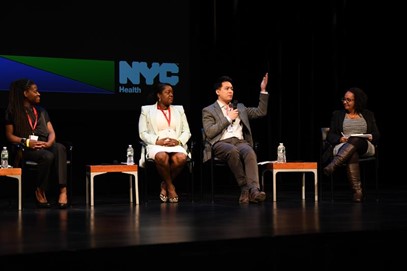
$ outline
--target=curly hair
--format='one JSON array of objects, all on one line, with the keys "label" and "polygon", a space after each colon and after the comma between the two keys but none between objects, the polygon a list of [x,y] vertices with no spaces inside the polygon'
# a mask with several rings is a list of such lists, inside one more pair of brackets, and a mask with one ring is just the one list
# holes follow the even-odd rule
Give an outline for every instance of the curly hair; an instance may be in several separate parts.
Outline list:
[{"label": "curly hair", "polygon": [[361,89],[356,87],[354,87],[347,89],[344,93],[349,92],[353,93],[354,96],[355,110],[356,113],[360,113],[367,108],[367,103],[368,97],[365,92]]}]

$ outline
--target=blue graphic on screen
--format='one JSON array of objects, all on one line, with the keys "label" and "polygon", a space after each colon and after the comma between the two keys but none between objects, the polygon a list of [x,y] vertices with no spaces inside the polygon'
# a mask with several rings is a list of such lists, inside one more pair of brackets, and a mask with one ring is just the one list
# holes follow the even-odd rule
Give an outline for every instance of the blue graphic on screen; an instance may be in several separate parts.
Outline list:
[{"label": "blue graphic on screen", "polygon": [[49,72],[17,62],[1,57],[0,58],[0,91],[8,91],[12,81],[24,78],[33,80],[38,86],[41,92],[73,93],[115,94],[114,92],[93,86]]}]

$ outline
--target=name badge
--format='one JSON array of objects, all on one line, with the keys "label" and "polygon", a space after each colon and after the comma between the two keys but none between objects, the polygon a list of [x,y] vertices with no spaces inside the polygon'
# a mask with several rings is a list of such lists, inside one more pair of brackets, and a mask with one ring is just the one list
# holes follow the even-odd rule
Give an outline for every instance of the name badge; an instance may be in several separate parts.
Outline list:
[{"label": "name badge", "polygon": [[30,140],[37,141],[38,140],[38,136],[34,135],[30,135],[29,138]]}]

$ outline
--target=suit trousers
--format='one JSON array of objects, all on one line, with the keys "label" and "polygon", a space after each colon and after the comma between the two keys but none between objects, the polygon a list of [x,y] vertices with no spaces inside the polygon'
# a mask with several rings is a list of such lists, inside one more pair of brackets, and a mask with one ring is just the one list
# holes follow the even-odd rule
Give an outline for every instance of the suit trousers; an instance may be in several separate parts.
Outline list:
[{"label": "suit trousers", "polygon": [[34,161],[38,163],[37,168],[38,171],[36,185],[45,190],[47,190],[49,183],[50,178],[57,178],[58,182],[60,186],[66,186],[67,182],[67,154],[65,146],[63,144],[55,142],[50,148],[46,149],[32,150],[34,149],[26,149],[23,154],[25,159]]},{"label": "suit trousers", "polygon": [[213,147],[214,155],[218,158],[226,162],[234,175],[237,182],[241,189],[250,188],[259,188],[259,178],[257,160],[257,156],[253,148],[247,141],[233,137],[226,139],[222,140],[215,143]]}]

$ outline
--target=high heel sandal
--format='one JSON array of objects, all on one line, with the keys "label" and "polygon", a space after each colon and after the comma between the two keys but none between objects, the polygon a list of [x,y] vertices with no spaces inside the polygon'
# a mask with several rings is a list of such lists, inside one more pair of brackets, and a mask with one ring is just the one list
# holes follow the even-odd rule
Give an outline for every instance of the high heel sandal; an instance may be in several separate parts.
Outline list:
[{"label": "high heel sandal", "polygon": [[164,194],[163,193],[162,191],[164,190],[166,194],[167,192],[165,187],[165,183],[163,182],[161,182],[161,191],[159,196],[161,201],[161,202],[166,203],[168,200],[168,196]]},{"label": "high heel sandal", "polygon": [[171,198],[169,198],[169,202],[172,203],[178,203],[178,199],[179,201],[178,196]]},{"label": "high heel sandal", "polygon": [[66,187],[62,188],[61,189],[60,196],[61,198],[61,194],[65,194],[66,200],[66,202],[65,203],[58,201],[58,205],[59,209],[65,209],[68,207],[67,194],[66,196],[67,192],[67,191]]},{"label": "high heel sandal", "polygon": [[175,192],[175,196],[173,197],[170,196],[169,198],[169,202],[172,203],[178,203],[179,199],[177,194]]},{"label": "high heel sandal", "polygon": [[[50,208],[51,205],[50,204],[46,199],[44,191],[40,190],[41,189],[36,189],[35,192],[36,200],[36,204],[38,208]],[[39,199],[45,200],[45,202],[43,202]]]}]

